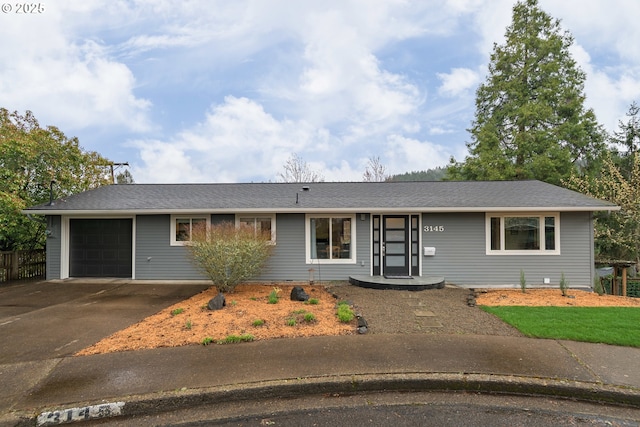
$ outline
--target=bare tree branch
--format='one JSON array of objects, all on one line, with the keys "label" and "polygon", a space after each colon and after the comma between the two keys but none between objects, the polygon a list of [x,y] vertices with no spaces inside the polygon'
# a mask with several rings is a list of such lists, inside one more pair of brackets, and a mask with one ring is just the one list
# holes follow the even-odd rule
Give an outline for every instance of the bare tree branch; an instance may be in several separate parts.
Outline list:
[{"label": "bare tree branch", "polygon": [[319,173],[311,169],[307,163],[300,157],[294,153],[289,158],[283,166],[283,172],[279,173],[279,181],[292,183],[295,182],[324,182],[324,177]]},{"label": "bare tree branch", "polygon": [[381,163],[380,158],[377,156],[368,159],[368,164],[366,169],[363,175],[363,181],[368,182],[382,182],[386,181],[390,177],[386,173],[386,167]]}]

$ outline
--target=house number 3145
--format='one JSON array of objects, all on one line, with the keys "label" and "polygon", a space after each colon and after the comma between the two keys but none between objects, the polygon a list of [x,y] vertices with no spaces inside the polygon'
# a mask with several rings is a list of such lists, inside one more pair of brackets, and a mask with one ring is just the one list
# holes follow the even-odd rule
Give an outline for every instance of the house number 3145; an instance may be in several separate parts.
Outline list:
[{"label": "house number 3145", "polygon": [[424,227],[424,232],[443,232],[445,231],[445,227],[441,225],[437,226],[431,226],[427,225],[425,226]]}]

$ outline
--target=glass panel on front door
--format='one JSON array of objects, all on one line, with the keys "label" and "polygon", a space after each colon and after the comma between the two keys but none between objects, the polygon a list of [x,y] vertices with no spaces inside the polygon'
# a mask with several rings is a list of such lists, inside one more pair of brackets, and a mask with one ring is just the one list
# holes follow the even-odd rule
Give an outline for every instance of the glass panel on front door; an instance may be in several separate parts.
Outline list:
[{"label": "glass panel on front door", "polygon": [[409,264],[409,247],[410,243],[409,232],[409,216],[405,215],[392,215],[388,216],[383,216],[383,227],[382,231],[383,239],[382,244],[383,272],[385,276],[405,276],[410,275]]}]

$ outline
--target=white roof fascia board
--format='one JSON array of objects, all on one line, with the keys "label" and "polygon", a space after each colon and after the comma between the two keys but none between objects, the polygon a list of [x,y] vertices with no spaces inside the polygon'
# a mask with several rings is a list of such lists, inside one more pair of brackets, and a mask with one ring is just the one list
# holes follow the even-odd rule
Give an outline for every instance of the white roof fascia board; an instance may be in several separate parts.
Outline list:
[{"label": "white roof fascia board", "polygon": [[41,215],[62,215],[67,216],[71,215],[102,216],[180,214],[212,214],[263,213],[363,213],[411,212],[424,213],[446,213],[495,212],[533,212],[546,211],[569,212],[620,211],[620,206],[591,206],[569,207],[518,207],[500,206],[498,207],[399,207],[394,208],[374,207],[332,208],[258,208],[249,208],[235,209],[231,208],[217,209],[213,208],[185,209],[147,209],[107,210],[70,210],[60,209],[32,210],[23,210],[22,214]]}]

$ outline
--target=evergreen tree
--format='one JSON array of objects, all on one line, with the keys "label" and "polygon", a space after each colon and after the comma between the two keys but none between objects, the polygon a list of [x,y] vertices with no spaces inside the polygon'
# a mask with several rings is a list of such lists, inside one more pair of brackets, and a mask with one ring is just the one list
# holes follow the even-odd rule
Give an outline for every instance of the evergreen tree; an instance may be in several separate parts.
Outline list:
[{"label": "evergreen tree", "polygon": [[505,34],[506,42],[502,45],[494,44],[487,80],[477,89],[475,117],[470,130],[471,140],[467,145],[470,153],[464,162],[458,163],[452,157],[448,172],[448,179],[485,180],[510,180],[537,179],[555,184],[587,166],[592,166],[604,148],[604,133],[592,110],[584,110],[585,96],[583,92],[585,76],[568,52],[574,38],[568,33],[561,30],[559,20],[553,19],[538,6],[537,0],[521,0],[514,6],[512,21]]},{"label": "evergreen tree", "polygon": [[618,127],[608,139],[612,144],[611,148],[603,157],[602,168],[592,176],[573,176],[563,183],[569,188],[608,201],[620,206],[621,210],[612,212],[596,212],[594,226],[595,247],[596,255],[601,259],[634,261],[640,265],[640,204],[640,122],[638,116],[640,108],[634,101],[630,106],[626,120],[619,120]]},{"label": "evergreen tree", "polygon": [[446,174],[446,167],[436,167],[436,168],[420,171],[406,172],[402,174],[398,174],[390,176],[387,180],[390,181],[442,181]]},{"label": "evergreen tree", "polygon": [[634,156],[640,152],[640,116],[639,118],[640,108],[635,101],[630,106],[626,114],[627,118],[625,121],[620,120],[618,124],[618,130],[610,137],[610,141],[613,145],[612,150],[612,156],[616,164],[618,164],[620,171],[625,178],[630,179],[634,165]]}]

